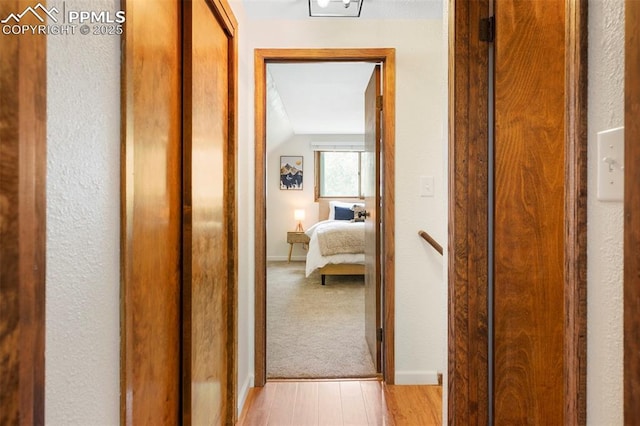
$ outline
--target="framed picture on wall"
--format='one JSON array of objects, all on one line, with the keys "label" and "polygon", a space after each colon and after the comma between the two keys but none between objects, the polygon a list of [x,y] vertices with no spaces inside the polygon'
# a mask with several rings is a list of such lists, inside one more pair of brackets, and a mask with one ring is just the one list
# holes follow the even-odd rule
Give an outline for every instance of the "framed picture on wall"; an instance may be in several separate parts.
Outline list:
[{"label": "framed picture on wall", "polygon": [[280,156],[280,190],[303,190],[303,156]]}]

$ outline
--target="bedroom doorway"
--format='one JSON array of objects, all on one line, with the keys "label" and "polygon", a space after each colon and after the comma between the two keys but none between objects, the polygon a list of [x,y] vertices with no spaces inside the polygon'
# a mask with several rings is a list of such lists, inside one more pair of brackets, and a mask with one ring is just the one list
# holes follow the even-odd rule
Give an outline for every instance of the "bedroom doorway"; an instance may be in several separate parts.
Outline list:
[{"label": "bedroom doorway", "polygon": [[[349,280],[363,279],[349,274],[327,277],[327,287],[322,287],[319,273],[306,278],[305,263],[295,260],[304,260],[305,252],[298,248],[274,264],[270,262],[274,258],[268,258],[268,246],[273,242],[267,237],[279,240],[280,245],[291,243],[275,234],[288,235],[295,225],[293,209],[284,205],[278,213],[278,220],[285,229],[275,233],[267,221],[276,215],[268,210],[267,196],[276,198],[288,191],[277,191],[276,195],[268,188],[271,181],[269,171],[278,168],[277,160],[287,156],[288,164],[297,159],[305,175],[300,190],[310,192],[310,197],[317,206],[304,208],[306,218],[305,223],[310,225],[328,215],[329,202],[317,203],[321,199],[314,192],[313,170],[319,156],[313,153],[302,156],[295,152],[273,158],[272,148],[267,145],[267,135],[272,139],[273,133],[283,129],[267,129],[267,114],[279,113],[268,87],[275,84],[266,66],[273,64],[280,66],[289,63],[357,63],[370,65],[368,73],[372,75],[376,62],[380,64],[382,82],[376,86],[383,91],[382,97],[374,96],[373,104],[383,109],[385,113],[380,127],[387,131],[380,139],[379,155],[371,156],[374,165],[379,161],[378,170],[384,170],[384,174],[374,173],[376,182],[372,186],[380,189],[378,197],[367,212],[375,217],[385,217],[384,226],[371,228],[380,238],[380,255],[373,259],[372,264],[355,272],[349,269],[336,272],[342,274],[363,273],[362,269],[373,272],[374,285],[367,298],[377,307],[378,316],[375,312],[368,321],[376,325],[367,329],[374,334],[373,345],[374,354],[378,336],[382,337],[382,343],[377,353],[381,354],[378,371],[387,383],[392,383],[394,378],[393,309],[394,282],[393,243],[394,210],[393,201],[393,155],[383,155],[394,152],[394,77],[395,57],[393,49],[364,49],[360,50],[340,49],[257,49],[256,54],[255,84],[256,126],[256,237],[255,376],[255,386],[263,386],[267,379],[267,321],[269,309],[273,311],[286,302],[280,298],[268,302],[267,283],[273,275],[277,275],[276,282],[282,283],[290,279],[316,279],[318,283],[307,285],[323,297],[330,295],[332,291],[337,289],[350,291],[359,286],[362,291],[362,282],[354,286]],[[376,376],[375,368],[367,373],[359,366],[348,373],[337,377]],[[309,312],[316,305],[310,304],[306,308],[298,306],[297,311]],[[285,317],[282,322],[297,320],[288,314],[277,314]],[[347,201],[352,203],[361,201],[363,192],[359,192],[359,197]],[[321,371],[315,373],[317,378],[329,374]],[[299,374],[292,373],[289,378],[301,378]],[[336,300],[324,303],[336,307]],[[375,281],[376,269],[382,278]],[[305,142],[305,150],[310,150],[309,142]],[[298,284],[295,290],[300,290],[303,286]],[[371,361],[376,365],[375,354]],[[288,249],[295,247],[296,240]],[[368,158],[365,152],[361,157]]]}]

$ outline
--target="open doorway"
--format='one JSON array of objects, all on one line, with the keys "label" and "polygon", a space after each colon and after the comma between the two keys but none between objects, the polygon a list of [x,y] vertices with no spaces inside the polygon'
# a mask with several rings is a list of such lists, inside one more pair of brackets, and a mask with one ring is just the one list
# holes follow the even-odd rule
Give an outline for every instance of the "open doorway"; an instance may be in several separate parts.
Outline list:
[{"label": "open doorway", "polygon": [[[367,186],[367,179],[379,179],[375,162],[367,163],[368,158],[377,158],[375,146],[367,153],[365,141],[365,115],[368,83],[373,79],[375,86],[369,94],[370,116],[376,113],[376,87],[380,87],[380,72],[372,62],[308,62],[304,63],[268,63],[266,74],[266,202],[267,272],[266,293],[267,379],[375,378],[380,370],[379,351],[375,329],[379,328],[379,300],[364,298],[370,287],[374,295],[379,293],[380,282],[376,273],[378,260],[374,260],[368,288],[365,276],[365,228],[370,225],[374,234],[369,241],[372,258],[379,257],[376,249],[379,238],[374,225],[379,215],[364,215],[366,191],[375,193],[376,181]],[[373,313],[374,317],[367,318],[365,312]],[[366,332],[374,329],[368,340]],[[375,169],[370,173],[367,166]]]},{"label": "open doorway", "polygon": [[[373,99],[386,113],[379,127],[386,130],[379,139],[380,144],[374,158],[378,160],[378,170],[384,170],[383,174],[373,174],[378,178],[373,185],[379,196],[368,213],[373,215],[373,230],[383,243],[379,245],[380,254],[373,263],[358,271],[348,270],[329,270],[327,274],[343,276],[340,278],[330,277],[332,284],[361,275],[366,271],[379,271],[381,278],[369,289],[378,312],[364,322],[373,324],[374,342],[380,339],[384,342],[377,350],[380,354],[381,361],[371,359],[374,364],[378,361],[378,370],[387,382],[393,382],[393,238],[394,215],[393,200],[393,155],[384,155],[394,152],[394,104],[394,49],[364,49],[355,51],[346,49],[318,50],[256,50],[256,257],[256,385],[260,386],[265,383],[268,375],[267,366],[268,349],[267,344],[268,293],[267,288],[268,279],[267,244],[269,240],[267,202],[269,166],[274,167],[280,173],[280,155],[275,156],[276,160],[269,161],[267,137],[268,64],[294,62],[355,62],[365,63],[372,67],[376,63],[381,63],[382,81],[378,86],[384,93],[380,100]],[[291,228],[295,210],[302,210],[314,219],[324,219],[331,207],[330,203],[318,202],[312,212],[307,213],[304,208],[293,208],[289,214],[283,213],[284,226]],[[307,183],[314,189],[315,180],[303,172],[302,191]],[[354,371],[341,376],[375,375],[375,369],[365,373]],[[305,167],[304,155],[282,155],[293,161],[302,157],[301,165]],[[316,274],[317,286],[322,291],[323,274]],[[353,206],[365,194],[361,191],[355,199],[346,200]],[[319,162],[322,154],[311,154],[313,159],[312,166]],[[369,282],[377,276],[375,272],[365,279],[365,292]],[[384,226],[375,226],[376,220],[384,215]],[[322,199],[312,190],[312,204]],[[295,271],[291,274],[307,275],[307,271]],[[294,262],[300,259],[301,254],[295,253],[293,257]],[[350,283],[345,288],[353,289],[357,284]],[[385,260],[383,266],[380,258]]]}]

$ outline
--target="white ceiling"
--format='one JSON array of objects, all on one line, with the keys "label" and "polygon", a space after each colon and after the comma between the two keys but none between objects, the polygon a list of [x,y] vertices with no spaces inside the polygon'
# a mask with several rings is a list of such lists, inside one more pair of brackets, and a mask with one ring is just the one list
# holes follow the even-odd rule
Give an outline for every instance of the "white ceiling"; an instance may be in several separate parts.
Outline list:
[{"label": "white ceiling", "polygon": [[[278,114],[286,120],[287,116],[295,134],[364,134],[364,90],[373,69],[373,64],[361,63],[335,63],[268,64],[268,71],[272,78],[273,86],[269,85],[269,90],[275,89],[278,93],[269,95],[271,106],[277,108]],[[365,19],[442,19],[443,0],[363,0],[361,18],[312,18],[308,16],[308,0],[242,0],[247,17],[255,20],[270,19],[293,20],[304,19],[319,22],[338,19],[356,22]]]},{"label": "white ceiling", "polygon": [[364,0],[360,18],[316,18],[309,17],[309,0],[243,0],[243,5],[249,19],[309,19],[313,20],[334,19],[442,19],[443,0]]},{"label": "white ceiling", "polygon": [[272,78],[274,88],[281,99],[283,108],[295,134],[364,134],[364,92],[373,70],[374,63],[346,63],[328,62],[326,63],[306,63],[268,64],[268,71]]}]

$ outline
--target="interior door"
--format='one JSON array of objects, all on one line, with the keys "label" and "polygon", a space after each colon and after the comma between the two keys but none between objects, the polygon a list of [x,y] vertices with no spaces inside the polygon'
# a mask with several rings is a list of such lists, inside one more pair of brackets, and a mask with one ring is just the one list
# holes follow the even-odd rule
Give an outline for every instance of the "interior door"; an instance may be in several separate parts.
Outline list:
[{"label": "interior door", "polygon": [[362,194],[365,200],[365,208],[367,215],[365,222],[365,338],[377,371],[381,372],[381,339],[379,339],[378,331],[381,327],[380,308],[381,304],[380,271],[380,186],[380,163],[382,98],[381,93],[381,66],[376,64],[365,92],[365,150],[362,154],[361,163]]},{"label": "interior door", "polygon": [[234,71],[232,34],[228,32],[220,15],[208,0],[195,0],[183,3],[184,30],[183,163],[183,278],[183,424],[206,425],[234,424],[235,414],[235,265],[235,152],[233,136],[233,79]]},{"label": "interior door", "polygon": [[565,150],[565,0],[543,1],[497,0],[495,4],[496,22],[495,57],[495,166],[494,301],[494,390],[495,424],[564,424],[564,310]]},{"label": "interior door", "polygon": [[123,93],[122,102],[124,138],[121,161],[122,167],[122,269],[123,277],[121,303],[122,328],[121,339],[121,415],[125,425],[152,424],[180,424],[180,345],[181,227],[181,78],[180,13],[178,0],[157,2],[125,1],[127,21],[124,42]]}]

